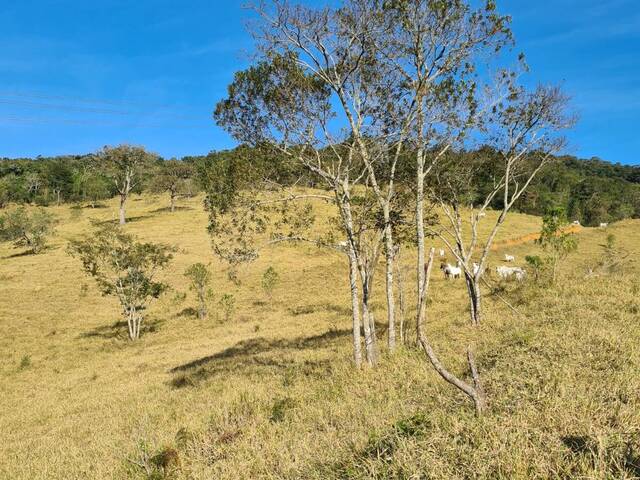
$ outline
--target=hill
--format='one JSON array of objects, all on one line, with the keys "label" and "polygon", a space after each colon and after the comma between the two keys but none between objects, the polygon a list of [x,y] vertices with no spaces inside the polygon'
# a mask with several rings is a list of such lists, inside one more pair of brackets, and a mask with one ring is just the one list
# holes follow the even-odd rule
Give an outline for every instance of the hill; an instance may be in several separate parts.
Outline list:
[{"label": "hill", "polygon": [[[598,256],[607,233],[613,233],[622,247],[638,255],[640,247],[640,222],[627,220],[605,230],[584,228],[579,234],[579,248],[564,265],[560,285],[547,289],[509,285],[488,297],[486,323],[478,330],[468,328],[464,282],[446,282],[436,273],[427,327],[440,356],[460,374],[464,374],[463,352],[467,341],[479,342],[478,359],[491,402],[489,415],[476,420],[466,399],[443,382],[427,365],[422,353],[409,346],[393,356],[386,356],[378,368],[355,372],[351,364],[349,302],[345,259],[339,254],[304,245],[273,247],[240,274],[241,285],[232,284],[211,253],[201,197],[189,199],[173,214],[161,208],[167,200],[147,195],[134,197],[126,230],[145,239],[178,245],[179,251],[165,278],[173,288],[150,309],[143,338],[137,343],[128,342],[120,325],[117,301],[100,296],[91,280],[82,274],[79,263],[65,253],[67,241],[89,231],[89,219],[113,221],[118,210],[115,200],[100,208],[49,207],[62,221],[50,249],[41,255],[25,256],[8,244],[0,244],[0,352],[4,360],[0,369],[0,430],[0,477],[14,479],[199,478],[632,478],[640,475],[640,378],[639,282],[635,263],[616,276],[585,277],[586,269]],[[200,321],[191,313],[195,303],[182,272],[195,261],[210,262],[215,281],[210,320]],[[540,218],[515,213],[502,230],[501,242],[539,231]],[[261,275],[271,265],[281,276],[271,301],[260,289]],[[521,264],[524,255],[538,252],[532,242],[508,246]],[[236,307],[227,320],[219,301],[224,294],[234,297]],[[377,318],[384,318],[382,296],[374,306]],[[412,259],[407,255],[403,271],[412,276]],[[505,251],[494,251],[494,265]],[[517,315],[500,298],[515,306]]]}]

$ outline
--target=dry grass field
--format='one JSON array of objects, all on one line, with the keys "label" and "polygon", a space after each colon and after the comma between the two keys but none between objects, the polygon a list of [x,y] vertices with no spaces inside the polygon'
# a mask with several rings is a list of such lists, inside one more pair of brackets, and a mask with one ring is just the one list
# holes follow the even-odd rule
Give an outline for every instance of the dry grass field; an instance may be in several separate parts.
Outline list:
[{"label": "dry grass field", "polygon": [[[445,282],[436,271],[427,328],[438,354],[457,373],[465,376],[464,349],[473,342],[490,401],[489,414],[476,420],[470,403],[435,374],[419,351],[409,346],[392,356],[384,354],[379,368],[355,372],[351,365],[349,298],[345,259],[338,254],[303,245],[274,247],[240,273],[241,285],[235,286],[212,255],[201,198],[186,199],[174,214],[164,210],[167,198],[144,196],[131,198],[127,230],[144,239],[176,245],[179,249],[163,278],[173,288],[149,309],[144,334],[137,344],[126,340],[116,301],[99,295],[93,281],[82,273],[78,262],[66,253],[67,242],[91,230],[89,219],[114,220],[116,200],[96,209],[51,208],[61,222],[48,250],[40,255],[22,255],[8,243],[0,246],[0,478],[25,480],[139,478],[215,479],[448,478],[640,478],[640,279],[636,262],[617,275],[585,277],[586,267],[596,262],[608,232],[636,258],[640,250],[640,221],[623,221],[607,229],[584,229],[578,234],[579,248],[564,264],[556,288],[509,285],[500,294],[520,311],[517,315],[495,296],[486,297],[486,320],[479,330],[469,328],[464,282]],[[210,262],[215,281],[209,319],[202,321],[191,313],[196,304],[183,273],[191,263]],[[498,240],[505,241],[539,231],[540,219],[513,213]],[[530,242],[494,251],[493,266],[506,251],[516,255],[518,264],[539,248]],[[271,301],[261,289],[261,275],[271,265],[281,276]],[[223,294],[234,295],[236,309],[226,321],[217,303]],[[382,283],[375,303],[377,319],[385,320]],[[378,328],[381,348],[385,341],[383,324]],[[406,278],[414,271],[406,255]],[[407,281],[407,294],[412,304],[412,287]]]}]

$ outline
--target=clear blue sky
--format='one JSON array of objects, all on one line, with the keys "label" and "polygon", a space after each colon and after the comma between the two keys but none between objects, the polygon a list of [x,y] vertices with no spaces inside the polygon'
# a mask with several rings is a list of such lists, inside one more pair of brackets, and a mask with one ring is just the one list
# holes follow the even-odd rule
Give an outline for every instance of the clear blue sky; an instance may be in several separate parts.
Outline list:
[{"label": "clear blue sky", "polygon": [[[24,0],[0,3],[0,157],[47,155],[91,152],[107,144],[128,143],[141,144],[166,157],[204,153],[233,146],[233,141],[212,123],[211,112],[237,69],[246,66],[246,54],[253,44],[243,25],[248,13],[241,8],[242,1],[183,0],[103,0],[94,2],[71,0]],[[616,162],[640,165],[640,0],[558,0],[552,1],[498,0],[501,10],[512,15],[519,49],[525,52],[532,70],[529,81],[562,82],[581,120],[571,135],[569,153],[588,158],[594,156]]]}]

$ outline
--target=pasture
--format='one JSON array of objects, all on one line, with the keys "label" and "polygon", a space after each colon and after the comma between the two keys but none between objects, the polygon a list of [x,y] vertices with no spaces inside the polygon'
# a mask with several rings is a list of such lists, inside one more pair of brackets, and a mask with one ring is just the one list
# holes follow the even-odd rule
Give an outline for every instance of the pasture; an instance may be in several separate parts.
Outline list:
[{"label": "pasture", "polygon": [[[635,262],[616,275],[586,277],[587,268],[598,259],[608,233],[636,258],[640,250],[640,221],[621,221],[605,229],[585,228],[578,232],[579,248],[563,263],[558,286],[542,288],[530,283],[510,283],[485,299],[485,323],[475,330],[469,326],[464,281],[444,281],[440,271],[435,271],[426,328],[439,355],[456,373],[465,376],[464,347],[476,341],[478,361],[490,399],[489,413],[477,420],[466,399],[437,376],[420,351],[413,348],[413,259],[410,251],[403,257],[409,345],[391,357],[384,352],[384,324],[378,330],[383,357],[378,368],[356,372],[352,366],[347,261],[341,254],[306,245],[277,245],[239,273],[240,286],[230,281],[211,251],[201,196],[182,201],[176,213],[166,211],[167,198],[147,195],[133,197],[127,211],[132,220],[124,229],[144,239],[178,246],[174,260],[162,277],[173,288],[150,307],[141,341],[130,343],[120,322],[118,302],[99,295],[93,282],[66,252],[67,242],[89,231],[90,220],[113,221],[118,213],[115,198],[100,208],[49,207],[61,221],[49,249],[41,255],[24,255],[8,243],[0,244],[0,364],[0,479],[209,478],[640,478],[640,279]],[[516,256],[514,264],[525,267],[524,256],[540,252],[532,241],[513,242],[540,231],[540,218],[513,213],[502,228],[490,265],[501,265],[505,253]],[[214,279],[209,319],[199,320],[192,310],[197,306],[183,273],[194,262],[210,263]],[[261,275],[271,265],[281,278],[270,299],[261,289]],[[383,272],[379,269],[375,314],[380,323],[384,320]],[[225,319],[219,301],[226,293],[236,300],[229,319]],[[505,298],[519,313],[505,306]]]}]

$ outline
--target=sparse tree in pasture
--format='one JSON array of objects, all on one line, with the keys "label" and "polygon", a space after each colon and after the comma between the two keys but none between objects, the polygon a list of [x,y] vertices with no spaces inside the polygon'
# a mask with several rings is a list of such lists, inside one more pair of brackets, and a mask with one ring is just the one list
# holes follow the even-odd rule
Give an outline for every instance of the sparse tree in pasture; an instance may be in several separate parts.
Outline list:
[{"label": "sparse tree in pasture", "polygon": [[212,294],[211,288],[210,288],[212,276],[206,265],[202,263],[194,263],[186,270],[184,275],[188,278],[190,285],[190,289],[195,292],[198,300],[198,317],[202,320],[206,318],[208,314],[207,302]]},{"label": "sparse tree in pasture", "polygon": [[186,195],[190,186],[189,182],[193,176],[193,165],[174,159],[170,159],[159,164],[152,181],[153,190],[160,192],[168,192],[170,196],[170,211],[174,213],[176,206],[176,201],[181,195]]},{"label": "sparse tree in pasture", "polygon": [[43,208],[40,208],[30,211],[21,206],[14,209],[0,216],[0,239],[8,241],[13,241],[16,247],[25,247],[29,249],[31,253],[36,254],[41,253],[46,247],[47,238],[54,233],[57,222],[55,216]]},{"label": "sparse tree in pasture", "polygon": [[[567,99],[557,87],[540,86],[531,92],[516,84],[516,75],[503,70],[485,96],[491,104],[483,111],[483,117],[476,119],[478,129],[489,147],[464,156],[461,162],[457,156],[452,156],[453,162],[442,161],[441,168],[434,176],[434,186],[431,192],[445,218],[445,223],[430,230],[442,239],[463,268],[470,301],[470,316],[472,325],[478,325],[482,318],[482,294],[480,286],[494,240],[515,204],[524,193],[539,172],[554,159],[554,155],[566,145],[561,133],[574,123],[574,118],[567,113]],[[490,155],[497,155],[500,159],[493,174],[493,187],[484,192],[475,205],[473,186],[477,175],[483,174],[484,162],[488,160]],[[489,229],[489,234],[483,238],[479,235],[479,225],[487,219],[486,211],[496,199],[501,200],[498,215]],[[465,232],[468,225],[470,233]]]},{"label": "sparse tree in pasture", "polygon": [[123,226],[126,222],[126,213],[125,208],[127,200],[134,189],[140,185],[146,173],[151,167],[155,156],[149,153],[142,148],[126,145],[122,145],[115,147],[105,147],[97,154],[98,166],[112,182],[120,198],[119,215],[119,224]]},{"label": "sparse tree in pasture", "polygon": [[425,216],[427,196],[425,185],[435,167],[446,153],[464,140],[472,126],[471,120],[476,110],[475,94],[479,64],[512,42],[508,17],[498,14],[494,1],[480,2],[476,9],[465,1],[447,1],[443,2],[424,0],[415,1],[393,0],[382,3],[385,15],[392,26],[384,55],[395,73],[401,79],[400,88],[402,102],[397,105],[409,121],[403,148],[415,156],[414,168],[415,218],[417,254],[416,274],[417,302],[417,324],[423,324],[426,313],[425,270],[425,232],[428,220]]},{"label": "sparse tree in pasture", "polygon": [[119,226],[108,223],[97,227],[87,238],[70,242],[68,251],[71,255],[79,259],[86,274],[93,277],[103,295],[115,296],[120,302],[124,319],[127,323],[129,340],[135,341],[140,337],[145,312],[152,300],[158,298],[167,288],[166,284],[157,280],[158,275],[172,260],[175,248],[161,244],[142,242],[137,241],[132,235],[124,233]]},{"label": "sparse tree in pasture", "polygon": [[[290,5],[284,2],[273,2],[272,9],[263,3],[257,10],[262,19],[258,34],[261,59],[257,64],[238,74],[229,89],[229,97],[216,107],[216,120],[234,136],[245,143],[270,145],[314,174],[333,193],[322,196],[321,200],[335,202],[347,240],[350,264],[354,333],[354,356],[356,364],[360,364],[360,308],[363,316],[368,363],[375,364],[375,338],[366,332],[373,323],[366,283],[372,278],[373,265],[359,249],[352,207],[353,186],[368,176],[366,163],[372,164],[374,154],[370,152],[364,138],[367,127],[363,124],[379,103],[368,100],[367,75],[375,75],[375,65],[367,50],[371,37],[367,30],[380,25],[380,9],[369,10],[351,1],[341,10],[319,10]],[[339,115],[348,117],[349,128],[344,131],[332,127],[333,119]],[[357,298],[360,294],[367,298],[366,303]],[[376,203],[376,198],[366,197]]]},{"label": "sparse tree in pasture", "polygon": [[554,208],[547,213],[543,218],[543,224],[540,236],[536,242],[549,254],[548,260],[551,270],[551,283],[556,284],[558,266],[569,254],[577,249],[577,240],[575,234],[564,230],[569,226],[563,209],[559,208]]}]

